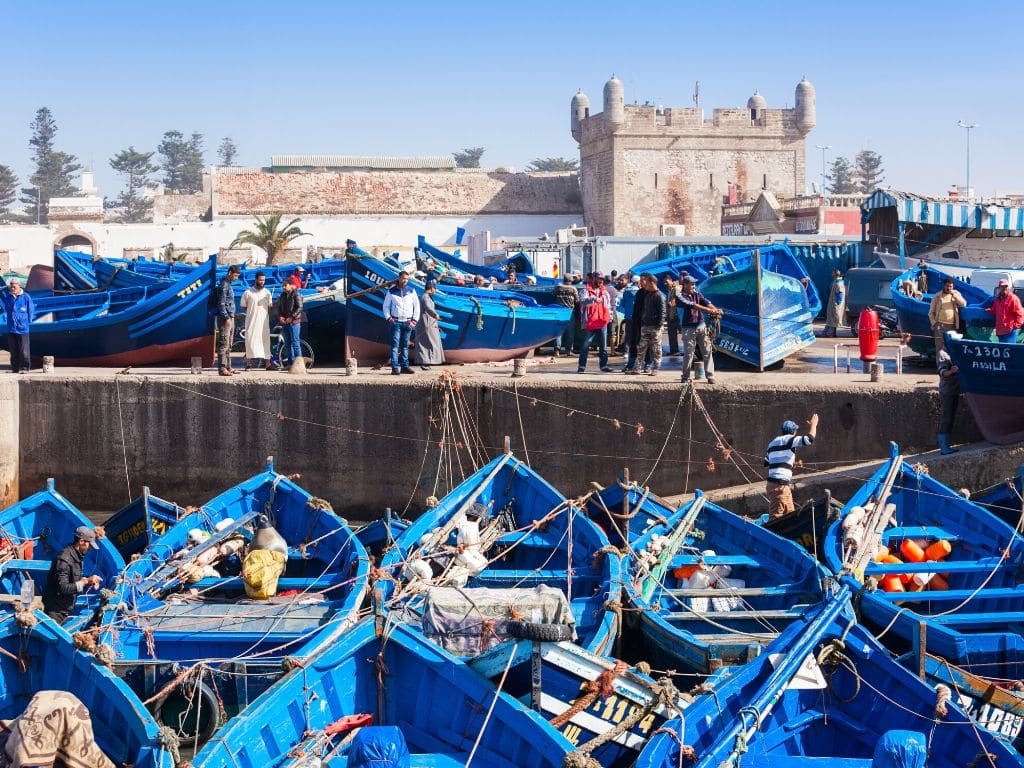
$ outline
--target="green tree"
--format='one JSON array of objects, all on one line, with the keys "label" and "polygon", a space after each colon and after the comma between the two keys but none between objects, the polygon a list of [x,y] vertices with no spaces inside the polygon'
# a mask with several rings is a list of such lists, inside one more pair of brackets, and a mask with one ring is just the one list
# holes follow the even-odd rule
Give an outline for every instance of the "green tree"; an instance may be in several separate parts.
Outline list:
[{"label": "green tree", "polygon": [[107,207],[119,210],[119,219],[124,222],[137,222],[147,220],[150,216],[153,205],[152,199],[141,194],[148,184],[151,176],[159,170],[159,166],[151,162],[154,152],[137,152],[133,145],[110,159],[110,167],[125,178],[125,187],[117,198],[107,203]]},{"label": "green tree", "polygon": [[853,167],[847,158],[840,156],[832,162],[826,175],[826,185],[828,193],[835,194],[851,194],[856,193],[858,189]]},{"label": "green tree", "polygon": [[[32,149],[32,158],[35,164],[35,170],[29,178],[30,187],[22,188],[20,200],[32,209],[38,208],[39,221],[45,223],[47,219],[47,204],[50,198],[72,196],[78,191],[73,182],[74,175],[82,169],[75,156],[55,150],[55,140],[57,125],[48,107],[43,107],[38,110],[30,127],[32,133],[29,143]],[[35,218],[31,211],[26,216],[26,220]]]},{"label": "green tree", "polygon": [[0,165],[0,223],[7,222],[10,218],[10,211],[11,205],[16,201],[18,180],[11,168],[5,165]]},{"label": "green tree", "polygon": [[255,216],[256,227],[252,229],[240,231],[228,248],[234,248],[239,245],[253,245],[265,251],[267,255],[267,266],[275,266],[283,252],[294,239],[311,234],[304,232],[297,226],[301,219],[296,218],[285,225],[281,225],[282,213],[274,213],[263,218]]},{"label": "green tree", "polygon": [[457,167],[464,168],[480,168],[480,160],[485,151],[485,147],[474,147],[472,148],[466,148],[462,151],[453,153]]},{"label": "green tree", "polygon": [[550,157],[546,158],[537,158],[531,161],[526,167],[527,172],[577,171],[579,166],[578,160],[569,158],[557,157]]},{"label": "green tree", "polygon": [[233,166],[238,151],[237,147],[230,137],[224,137],[218,148],[218,157],[222,166]]},{"label": "green tree", "polygon": [[181,194],[193,194],[202,191],[203,151],[203,136],[195,131],[188,140],[179,130],[165,132],[157,150],[162,157],[161,167],[164,172],[163,182],[167,190]]},{"label": "green tree", "polygon": [[854,159],[854,176],[856,180],[859,192],[867,195],[884,183],[884,170],[882,166],[883,160],[879,153],[866,149],[858,152]]}]

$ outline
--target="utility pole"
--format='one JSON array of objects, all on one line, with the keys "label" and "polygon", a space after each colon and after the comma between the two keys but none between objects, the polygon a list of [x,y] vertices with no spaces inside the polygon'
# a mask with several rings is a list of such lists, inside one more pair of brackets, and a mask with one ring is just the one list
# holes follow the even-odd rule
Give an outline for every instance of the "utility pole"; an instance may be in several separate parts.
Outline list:
[{"label": "utility pole", "polygon": [[816,145],[816,148],[821,150],[822,154],[821,179],[821,184],[820,193],[823,199],[826,194],[825,184],[826,174],[826,151],[832,148],[832,145]]},{"label": "utility pole", "polygon": [[957,125],[967,131],[966,148],[966,183],[965,196],[970,200],[972,196],[970,175],[971,165],[971,130],[980,126],[976,123],[967,124],[964,120],[959,120]]}]

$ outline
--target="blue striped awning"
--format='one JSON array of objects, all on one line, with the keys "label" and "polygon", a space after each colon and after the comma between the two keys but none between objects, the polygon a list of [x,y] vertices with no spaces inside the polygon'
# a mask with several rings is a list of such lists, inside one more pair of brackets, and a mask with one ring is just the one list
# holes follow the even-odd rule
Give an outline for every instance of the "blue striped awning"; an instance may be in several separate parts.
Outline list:
[{"label": "blue striped awning", "polygon": [[999,205],[994,203],[953,201],[919,196],[888,190],[877,190],[861,204],[862,220],[869,221],[873,212],[878,209],[895,207],[898,222],[971,229],[1024,231],[1024,208]]}]

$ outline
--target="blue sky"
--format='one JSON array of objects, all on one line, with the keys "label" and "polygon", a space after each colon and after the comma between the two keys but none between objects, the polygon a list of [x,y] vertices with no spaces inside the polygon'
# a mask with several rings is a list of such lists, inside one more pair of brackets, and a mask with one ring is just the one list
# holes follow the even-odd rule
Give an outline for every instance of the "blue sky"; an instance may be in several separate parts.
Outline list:
[{"label": "blue sky", "polygon": [[614,72],[625,82],[627,102],[648,100],[668,106],[689,106],[696,80],[700,80],[704,108],[742,106],[756,87],[773,107],[791,105],[795,85],[804,74],[817,87],[817,126],[808,139],[808,176],[817,181],[822,161],[815,144],[830,144],[829,157],[871,147],[885,159],[886,181],[898,189],[935,194],[964,181],[965,135],[956,120],[980,123],[972,138],[972,183],[981,194],[1024,190],[1019,123],[1022,119],[1020,38],[1024,3],[994,1],[982,7],[957,2],[905,3],[746,2],[483,2],[262,2],[178,0],[171,4],[108,1],[20,3],[0,0],[6,66],[0,114],[0,163],[11,165],[24,183],[31,170],[27,129],[38,106],[50,106],[59,125],[58,147],[93,165],[102,192],[115,195],[121,183],[109,167],[109,157],[129,145],[152,151],[165,130],[204,133],[210,162],[221,137],[230,135],[240,148],[240,164],[267,165],[271,154],[297,152],[412,155],[444,154],[469,146],[486,146],[483,164],[521,167],[537,156],[577,156],[569,131],[569,99],[582,86],[599,112],[603,82]]}]

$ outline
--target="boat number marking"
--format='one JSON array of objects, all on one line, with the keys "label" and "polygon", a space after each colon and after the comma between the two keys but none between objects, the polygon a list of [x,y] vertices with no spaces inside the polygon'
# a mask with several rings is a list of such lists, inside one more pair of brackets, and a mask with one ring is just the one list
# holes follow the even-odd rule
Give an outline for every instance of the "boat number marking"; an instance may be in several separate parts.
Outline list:
[{"label": "boat number marking", "polygon": [[[144,533],[146,524],[145,521],[139,521],[121,533],[117,535],[116,539],[118,544],[125,545]],[[168,524],[162,520],[152,519],[150,522],[150,528],[155,536],[162,536],[168,529]]]},{"label": "boat number marking", "polygon": [[184,298],[188,294],[196,290],[202,286],[203,281],[200,279],[195,281],[187,286],[181,291],[176,294],[180,298]]},{"label": "boat number marking", "polygon": [[976,357],[995,358],[1003,358],[1008,359],[1012,356],[1010,347],[986,346],[983,347],[978,345],[964,345],[962,349],[965,355]]},{"label": "boat number marking", "polygon": [[[640,710],[639,706],[627,699],[613,693],[605,699],[598,699],[587,709],[594,715],[607,722],[617,724],[621,723],[627,716],[632,717]],[[657,716],[654,712],[651,712],[632,728],[630,732],[648,734],[655,723]],[[577,744],[581,733],[581,728],[570,721],[562,730],[563,735],[573,744]]]},{"label": "boat number marking", "polygon": [[1015,715],[993,706],[987,703],[978,708],[979,701],[961,694],[960,702],[966,714],[986,729],[1009,739],[1016,739],[1024,726],[1024,716]]}]

